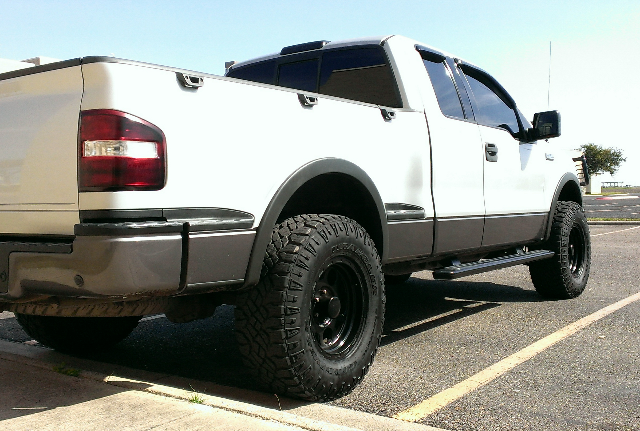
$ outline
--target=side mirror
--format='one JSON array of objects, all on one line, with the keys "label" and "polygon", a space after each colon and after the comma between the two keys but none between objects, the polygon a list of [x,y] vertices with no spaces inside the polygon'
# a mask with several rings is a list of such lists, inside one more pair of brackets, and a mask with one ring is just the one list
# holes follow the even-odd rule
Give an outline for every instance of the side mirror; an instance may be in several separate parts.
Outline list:
[{"label": "side mirror", "polygon": [[532,138],[536,140],[541,139],[547,139],[561,136],[560,115],[559,111],[546,111],[546,112],[535,113],[533,120],[533,127],[530,131]]}]

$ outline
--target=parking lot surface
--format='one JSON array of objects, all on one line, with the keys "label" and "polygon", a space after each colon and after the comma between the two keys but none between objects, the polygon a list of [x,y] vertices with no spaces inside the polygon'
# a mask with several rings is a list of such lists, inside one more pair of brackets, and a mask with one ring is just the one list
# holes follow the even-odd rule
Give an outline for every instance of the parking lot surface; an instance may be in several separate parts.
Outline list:
[{"label": "parking lot surface", "polygon": [[585,195],[583,205],[588,218],[613,218],[636,219],[640,219],[640,193],[627,193],[625,194],[619,194],[603,196],[595,195]]},{"label": "parking lot surface", "polygon": [[[539,298],[532,285],[525,265],[451,281],[433,281],[429,272],[418,273],[406,283],[387,287],[387,311],[382,345],[368,375],[355,391],[331,404],[383,416],[394,417],[460,384],[552,334],[625,298],[629,303],[593,321],[477,387],[458,393],[459,397],[415,421],[419,423],[452,430],[599,430],[603,429],[640,430],[640,300],[632,300],[640,290],[640,284],[636,262],[640,251],[640,226],[592,226],[592,270],[587,289],[581,297],[567,301],[547,301]],[[212,318],[181,325],[173,324],[161,316],[146,318],[132,335],[112,350],[91,358],[100,362],[165,373],[246,389],[258,390],[242,365],[233,334],[233,308],[223,305]],[[10,313],[2,313],[0,321],[0,338],[31,343]]]}]

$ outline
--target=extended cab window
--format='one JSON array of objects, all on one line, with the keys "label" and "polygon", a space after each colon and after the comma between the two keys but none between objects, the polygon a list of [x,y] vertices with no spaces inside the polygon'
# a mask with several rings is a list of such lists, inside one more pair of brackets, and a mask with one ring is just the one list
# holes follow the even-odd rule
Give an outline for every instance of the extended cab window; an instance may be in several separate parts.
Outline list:
[{"label": "extended cab window", "polygon": [[518,121],[514,110],[511,106],[508,95],[502,93],[501,89],[497,88],[498,84],[490,77],[477,70],[467,67],[462,68],[473,94],[474,104],[473,104],[475,119],[479,124],[493,127],[508,128],[513,135],[518,134],[520,130]]},{"label": "extended cab window", "polygon": [[279,66],[278,85],[284,87],[298,89],[312,92],[316,92],[318,69],[319,62],[318,59],[282,64]]},{"label": "extended cab window", "polygon": [[451,72],[444,61],[436,61],[440,58],[432,58],[426,53],[421,53],[425,67],[426,68],[436,95],[439,106],[443,114],[450,117],[461,119],[465,119],[462,106]]},{"label": "extended cab window", "polygon": [[293,57],[286,56],[271,60],[230,69],[226,76],[285,87],[307,91],[389,107],[403,107],[396,82],[382,47],[378,46],[363,47],[323,51],[321,61],[317,58],[309,59],[309,53],[303,53],[304,60],[300,59],[300,55]]},{"label": "extended cab window", "polygon": [[394,77],[383,50],[381,47],[364,47],[351,49],[328,51],[323,54],[320,74],[319,93],[383,106],[398,107],[402,106]]},{"label": "extended cab window", "polygon": [[267,61],[230,70],[228,71],[227,76],[240,79],[256,82],[267,84],[272,84],[274,83],[276,67],[275,61]]}]

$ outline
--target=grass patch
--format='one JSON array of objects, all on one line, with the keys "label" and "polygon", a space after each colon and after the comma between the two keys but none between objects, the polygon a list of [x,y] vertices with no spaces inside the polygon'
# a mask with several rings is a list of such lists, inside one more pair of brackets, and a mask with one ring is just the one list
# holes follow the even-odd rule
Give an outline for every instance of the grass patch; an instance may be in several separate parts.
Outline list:
[{"label": "grass patch", "polygon": [[201,404],[204,402],[204,398],[197,393],[195,393],[190,397],[188,401],[191,403],[197,404]]},{"label": "grass patch", "polygon": [[602,190],[602,194],[618,194],[623,193],[621,194],[634,193],[640,193],[640,187],[603,187]]},{"label": "grass patch", "polygon": [[204,402],[204,397],[202,396],[194,390],[192,386],[190,385],[191,388],[194,393],[192,395],[188,400],[190,403],[199,404],[203,404]]},{"label": "grass patch", "polygon": [[66,367],[66,365],[64,362],[59,365],[57,365],[53,367],[53,371],[62,374],[70,376],[77,377],[79,376],[80,370],[74,368]]}]

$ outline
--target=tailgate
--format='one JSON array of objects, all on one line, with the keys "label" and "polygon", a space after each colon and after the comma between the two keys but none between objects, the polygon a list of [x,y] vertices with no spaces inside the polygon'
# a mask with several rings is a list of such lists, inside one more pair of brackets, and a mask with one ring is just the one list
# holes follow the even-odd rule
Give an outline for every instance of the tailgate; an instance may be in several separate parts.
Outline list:
[{"label": "tailgate", "polygon": [[78,120],[83,90],[83,83],[79,61],[75,60],[30,69],[25,76],[0,75],[0,234],[72,234],[74,221],[78,219],[77,163],[77,144]]}]

